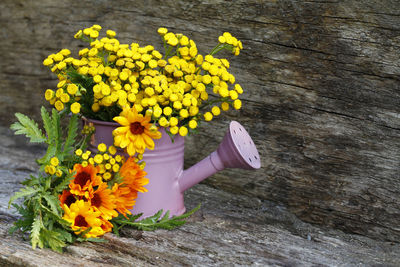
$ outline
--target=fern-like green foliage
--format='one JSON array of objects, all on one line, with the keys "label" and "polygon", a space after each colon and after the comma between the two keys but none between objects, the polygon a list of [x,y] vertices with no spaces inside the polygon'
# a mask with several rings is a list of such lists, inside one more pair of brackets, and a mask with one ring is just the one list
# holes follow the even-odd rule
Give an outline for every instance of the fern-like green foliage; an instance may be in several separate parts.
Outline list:
[{"label": "fern-like green foliage", "polygon": [[78,128],[78,118],[76,115],[72,115],[69,122],[68,128],[68,132],[64,145],[63,152],[66,156],[67,155],[73,151],[74,149],[75,140],[77,136]]},{"label": "fern-like green foliage", "polygon": [[[36,162],[40,165],[40,170],[43,171],[45,165],[49,164],[50,159],[56,155],[59,160],[63,173],[61,177],[53,175],[49,175],[39,172],[38,175],[32,175],[23,182],[24,187],[17,192],[10,198],[9,205],[13,204],[21,216],[10,230],[11,233],[17,230],[24,232],[30,232],[31,243],[33,248],[40,247],[40,248],[47,247],[61,252],[63,247],[68,243],[74,242],[77,238],[70,234],[71,231],[70,224],[61,217],[63,213],[59,203],[58,196],[68,185],[73,175],[65,166],[72,166],[78,160],[72,155],[76,145],[76,138],[78,134],[78,119],[77,115],[71,115],[68,126],[64,132],[60,125],[61,115],[53,108],[51,114],[42,106],[41,113],[45,135],[39,127],[37,123],[26,116],[21,114],[16,114],[19,121],[13,124],[10,128],[16,131],[15,134],[23,134],[30,138],[30,142],[39,142],[46,143],[48,147],[45,155]],[[24,199],[21,205],[12,203],[18,199]]]},{"label": "fern-like green foliage", "polygon": [[39,188],[29,187],[25,187],[21,189],[17,192],[10,198],[9,202],[9,206],[7,207],[11,207],[10,206],[16,199],[26,197],[34,194],[40,190]]},{"label": "fern-like green foliage", "polygon": [[39,247],[43,248],[43,243],[40,237],[40,233],[43,228],[43,226],[42,219],[40,215],[37,215],[34,219],[33,223],[32,224],[31,234],[30,235],[32,247],[34,250],[39,244]]},{"label": "fern-like green foliage", "polygon": [[143,220],[138,220],[143,214],[133,215],[127,215],[127,217],[120,215],[110,221],[113,223],[113,230],[115,234],[119,235],[119,231],[122,227],[126,226],[130,226],[140,230],[149,231],[159,229],[165,229],[170,230],[182,225],[186,223],[185,219],[194,213],[199,209],[200,209],[201,205],[200,204],[192,210],[182,215],[178,216],[174,216],[170,218],[170,212],[168,211],[163,215],[164,211],[162,210],[158,211],[155,215],[142,219]]},{"label": "fern-like green foliage", "polygon": [[[23,187],[10,198],[9,205],[13,205],[21,216],[10,230],[10,234],[17,230],[30,233],[32,248],[50,248],[59,252],[68,244],[76,241],[80,242],[89,241],[103,242],[104,240],[83,237],[92,229],[87,229],[77,236],[73,233],[69,222],[62,219],[63,210],[60,206],[58,197],[68,186],[74,174],[69,171],[79,159],[72,152],[77,148],[83,148],[89,140],[90,134],[77,143],[78,119],[77,115],[70,116],[67,129],[62,129],[60,122],[62,116],[54,108],[50,114],[43,106],[41,112],[45,135],[36,122],[21,114],[16,114],[19,121],[12,125],[11,129],[15,130],[15,134],[24,134],[33,142],[39,142],[46,143],[48,147],[45,155],[36,161],[40,167],[40,171],[36,176],[32,175],[22,183]],[[170,218],[169,211],[165,213],[161,210],[153,216],[140,220],[141,215],[132,215],[125,217],[121,215],[111,221],[114,226],[113,230],[117,235],[122,227],[130,226],[140,230],[172,229],[185,223],[185,219],[199,209],[200,205],[191,211],[183,215]],[[45,166],[49,164],[50,160],[55,155],[61,163],[58,167],[62,172],[61,178],[55,175],[49,175],[43,172]],[[87,86],[92,81],[86,80],[80,81]],[[12,203],[18,199],[22,199],[22,204]],[[122,178],[117,175],[117,181]],[[80,79],[79,74],[75,79]]]},{"label": "fern-like green foliage", "polygon": [[42,132],[39,128],[37,123],[33,120],[28,117],[27,116],[20,113],[15,113],[16,118],[17,116],[18,122],[13,123],[10,128],[15,131],[16,136],[17,135],[26,135],[26,137],[30,138],[30,142],[37,143],[42,143],[46,141],[46,137],[44,136]]}]

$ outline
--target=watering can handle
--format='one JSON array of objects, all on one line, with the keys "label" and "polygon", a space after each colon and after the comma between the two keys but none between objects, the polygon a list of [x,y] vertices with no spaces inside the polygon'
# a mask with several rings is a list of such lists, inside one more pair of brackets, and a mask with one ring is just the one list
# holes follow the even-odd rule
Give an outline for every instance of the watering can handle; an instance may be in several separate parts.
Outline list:
[{"label": "watering can handle", "polygon": [[188,169],[183,171],[178,179],[181,192],[183,192],[188,189],[197,184],[203,180],[219,171],[223,170],[225,168],[223,163],[216,150],[208,156],[193,166]]},{"label": "watering can handle", "polygon": [[261,167],[259,154],[253,141],[247,132],[241,124],[235,121],[231,121],[229,128],[217,150],[212,153],[201,161],[187,170],[182,172],[179,178],[180,190],[182,192],[205,179],[206,178],[226,168],[238,168],[252,170],[257,169]]}]

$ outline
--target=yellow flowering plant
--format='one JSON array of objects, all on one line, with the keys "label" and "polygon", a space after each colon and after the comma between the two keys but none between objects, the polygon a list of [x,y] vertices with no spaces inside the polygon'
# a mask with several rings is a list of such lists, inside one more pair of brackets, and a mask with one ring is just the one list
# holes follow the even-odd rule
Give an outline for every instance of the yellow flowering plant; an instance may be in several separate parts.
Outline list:
[{"label": "yellow flowering plant", "polygon": [[[46,154],[37,161],[40,171],[23,182],[23,187],[9,200],[21,215],[10,231],[30,232],[32,247],[48,247],[59,252],[68,244],[76,241],[97,240],[104,234],[111,231],[117,234],[120,228],[127,225],[143,230],[153,230],[158,228],[171,229],[185,223],[184,219],[196,211],[200,206],[185,214],[169,218],[169,212],[159,211],[153,216],[140,220],[141,214],[132,215],[130,211],[135,204],[138,192],[146,192],[147,179],[142,155],[146,149],[154,149],[154,140],[162,137],[158,127],[164,127],[171,137],[178,134],[182,136],[195,132],[201,121],[209,121],[231,107],[239,110],[242,104],[239,95],[243,93],[241,86],[235,82],[235,78],[228,70],[230,66],[229,60],[213,56],[219,51],[226,50],[238,56],[243,44],[227,32],[218,37],[218,43],[210,53],[204,56],[199,54],[195,42],[184,35],[170,32],[165,28],[158,29],[165,51],[163,55],[151,45],[141,46],[137,43],[121,44],[112,30],[106,30],[106,36],[100,38],[101,25],[94,25],[75,34],[75,38],[88,43],[89,47],[79,51],[79,58],[72,58],[70,50],[64,49],[47,57],[42,63],[58,76],[57,88],[45,90],[45,98],[53,107],[51,114],[43,106],[41,110],[44,131],[30,118],[22,114],[16,113],[18,121],[10,127],[17,134],[24,134],[33,142],[47,144]],[[87,149],[87,144],[95,129],[85,125],[78,140],[78,116],[104,121],[115,121],[119,126],[113,131],[114,145],[107,147],[104,143],[99,144],[95,153]],[[65,130],[61,125],[62,118],[68,118],[68,126]],[[128,157],[123,157],[118,148],[124,149]],[[22,203],[13,203],[21,197]]]},{"label": "yellow flowering plant", "polygon": [[238,56],[243,47],[241,42],[227,32],[219,36],[217,45],[210,53],[204,56],[199,53],[195,42],[183,34],[170,32],[165,28],[159,28],[158,33],[162,39],[165,51],[163,55],[151,45],[141,46],[137,43],[123,44],[117,39],[115,31],[107,30],[104,37],[100,37],[101,26],[94,25],[75,34],[74,38],[87,42],[90,46],[79,50],[79,58],[71,58],[69,49],[63,49],[57,53],[49,55],[43,62],[59,79],[56,89],[47,89],[44,97],[59,111],[78,113],[87,118],[105,121],[116,121],[122,126],[114,132],[115,145],[124,149],[131,156],[137,153],[142,154],[146,148],[153,149],[154,143],[151,139],[161,138],[156,128],[164,127],[171,136],[178,134],[184,136],[195,131],[201,121],[209,121],[231,107],[239,110],[242,104],[239,95],[243,93],[242,87],[235,82],[235,77],[228,71],[230,64],[227,59],[213,56],[218,52],[225,49]]},{"label": "yellow flowering plant", "polygon": [[[54,109],[50,115],[43,106],[41,112],[44,130],[40,129],[37,123],[25,115],[16,113],[18,121],[10,126],[15,133],[26,135],[33,143],[43,143],[47,145],[47,151],[45,155],[36,161],[39,166],[39,172],[22,182],[23,187],[10,198],[9,205],[13,205],[21,216],[10,230],[11,234],[18,230],[25,232],[30,232],[32,247],[47,247],[60,252],[68,244],[77,241],[100,241],[99,237],[112,230],[117,235],[120,228],[126,225],[132,226],[142,230],[152,230],[160,228],[171,229],[185,223],[184,219],[196,211],[199,207],[183,215],[169,218],[168,211],[162,218],[163,210],[154,215],[139,221],[141,214],[133,215],[130,211],[134,207],[138,192],[147,192],[146,186],[148,182],[141,155],[126,158],[116,153],[117,149],[113,146],[108,147],[102,143],[97,146],[97,154],[85,149],[94,130],[87,126],[83,128],[80,140],[78,140],[78,115],[69,116],[68,128],[64,131],[60,124],[63,115]],[[18,199],[23,199],[22,203],[14,203]]]}]

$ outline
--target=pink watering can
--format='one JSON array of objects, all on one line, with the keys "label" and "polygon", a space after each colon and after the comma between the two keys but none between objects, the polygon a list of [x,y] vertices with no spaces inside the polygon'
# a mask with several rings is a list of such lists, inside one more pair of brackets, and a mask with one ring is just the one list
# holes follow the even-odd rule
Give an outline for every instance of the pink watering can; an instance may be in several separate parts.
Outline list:
[{"label": "pink watering can", "polygon": [[[183,170],[184,162],[184,138],[179,135],[175,135],[174,143],[162,127],[160,130],[162,134],[161,139],[155,140],[155,150],[146,150],[143,155],[143,159],[146,163],[145,170],[149,179],[149,183],[145,186],[148,190],[148,192],[138,194],[135,205],[131,211],[134,214],[143,213],[143,218],[151,216],[160,210],[169,211],[171,216],[184,214],[185,210],[183,196],[183,192],[189,188],[197,184],[206,178],[226,168],[256,169],[260,168],[260,159],[259,154],[251,138],[242,125],[235,121],[231,121],[229,128],[217,150],[187,170]],[[90,149],[94,151],[99,143],[104,143],[108,146],[113,144],[112,130],[119,126],[117,123],[90,120],[96,128],[96,132],[94,138],[90,144]]]}]

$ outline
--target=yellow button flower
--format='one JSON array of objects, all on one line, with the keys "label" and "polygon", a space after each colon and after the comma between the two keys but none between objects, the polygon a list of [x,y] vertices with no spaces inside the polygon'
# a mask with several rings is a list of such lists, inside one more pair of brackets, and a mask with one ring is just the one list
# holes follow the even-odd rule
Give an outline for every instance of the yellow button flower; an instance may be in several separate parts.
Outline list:
[{"label": "yellow button flower", "polygon": [[178,44],[179,40],[174,36],[174,37],[168,39],[167,43],[172,46],[176,46]]},{"label": "yellow button flower", "polygon": [[229,104],[230,103],[225,102],[221,103],[221,107],[223,111],[225,111],[229,110]]},{"label": "yellow button flower", "polygon": [[178,119],[175,117],[171,117],[169,121],[170,126],[172,126],[172,127],[177,125],[178,123]]},{"label": "yellow button flower", "polygon": [[53,157],[50,159],[50,163],[52,166],[56,166],[55,167],[59,165],[59,161],[57,157]]},{"label": "yellow button flower", "polygon": [[172,111],[172,108],[167,106],[167,108],[166,106],[163,110],[164,115],[168,116],[171,115]]},{"label": "yellow button flower", "polygon": [[158,32],[161,36],[163,36],[168,33],[168,30],[165,28],[160,28],[159,27]]},{"label": "yellow button flower", "polygon": [[111,145],[108,149],[108,150],[111,155],[115,155],[117,151],[116,147],[112,146]]},{"label": "yellow button flower", "polygon": [[55,94],[53,90],[49,89],[47,89],[45,93],[45,98],[48,102],[49,101],[53,98]]},{"label": "yellow button flower", "polygon": [[103,156],[99,154],[96,154],[94,158],[94,160],[97,164],[101,164],[103,161]]},{"label": "yellow button flower", "polygon": [[236,99],[233,103],[233,107],[238,110],[239,109],[240,109],[242,104],[241,101],[242,100]]},{"label": "yellow button flower", "polygon": [[193,120],[190,120],[188,124],[191,129],[195,129],[196,128],[198,124],[197,125],[197,121]]},{"label": "yellow button flower", "polygon": [[76,102],[73,103],[73,105],[72,103],[70,108],[72,113],[74,114],[78,114],[80,111],[81,106],[80,103]]},{"label": "yellow button flower", "polygon": [[94,103],[91,108],[93,112],[98,112],[100,110],[100,106],[99,103]]},{"label": "yellow button flower", "polygon": [[107,148],[107,147],[104,143],[100,143],[97,147],[97,149],[101,152],[106,152]]},{"label": "yellow button flower", "polygon": [[48,165],[48,172],[51,176],[52,175],[56,173],[56,168],[54,166],[50,165]]},{"label": "yellow button flower", "polygon": [[176,126],[170,128],[170,132],[173,134],[177,134],[179,130],[180,129]]},{"label": "yellow button flower", "polygon": [[161,117],[159,120],[159,122],[160,126],[165,127],[169,126],[169,122],[168,121],[165,117]]},{"label": "yellow button flower", "polygon": [[184,137],[185,136],[187,135],[188,131],[188,129],[184,126],[183,126],[179,128],[179,134]]},{"label": "yellow button flower", "polygon": [[205,122],[206,121],[211,121],[213,117],[213,116],[210,112],[206,112],[204,115]]},{"label": "yellow button flower", "polygon": [[116,36],[116,32],[112,30],[107,30],[106,33],[109,38],[112,38]]},{"label": "yellow button flower", "polygon": [[105,172],[103,175],[103,179],[106,180],[112,179],[111,178],[112,176],[110,172]]},{"label": "yellow button flower", "polygon": [[64,109],[64,105],[61,101],[57,100],[54,105],[57,111],[60,111]]},{"label": "yellow button flower", "polygon": [[183,118],[187,118],[189,115],[189,113],[187,109],[181,109],[179,113],[179,115]]},{"label": "yellow button flower", "polygon": [[54,58],[54,61],[58,62],[63,60],[64,58],[64,56],[62,54],[58,53],[56,54],[55,54],[53,58]]},{"label": "yellow button flower", "polygon": [[234,88],[235,90],[238,94],[242,94],[243,92],[243,90],[241,86],[239,85],[241,84],[235,84]]},{"label": "yellow button flower", "polygon": [[63,93],[60,98],[60,100],[64,103],[68,103],[70,100],[70,96],[68,95],[69,94]]},{"label": "yellow button flower", "polygon": [[53,64],[54,62],[52,59],[48,58],[47,58],[43,61],[43,65],[45,66],[49,66]]},{"label": "yellow button flower", "polygon": [[73,84],[69,84],[67,87],[67,92],[71,95],[75,95],[78,89],[77,85]]},{"label": "yellow button flower", "polygon": [[220,115],[220,111],[221,112],[219,107],[217,106],[213,106],[211,110],[212,114],[215,116],[216,116]]},{"label": "yellow button flower", "polygon": [[114,172],[118,172],[120,168],[119,164],[113,164],[112,169]]},{"label": "yellow button flower", "polygon": [[74,36],[75,39],[80,39],[81,38],[83,33],[82,30],[79,30]]}]

